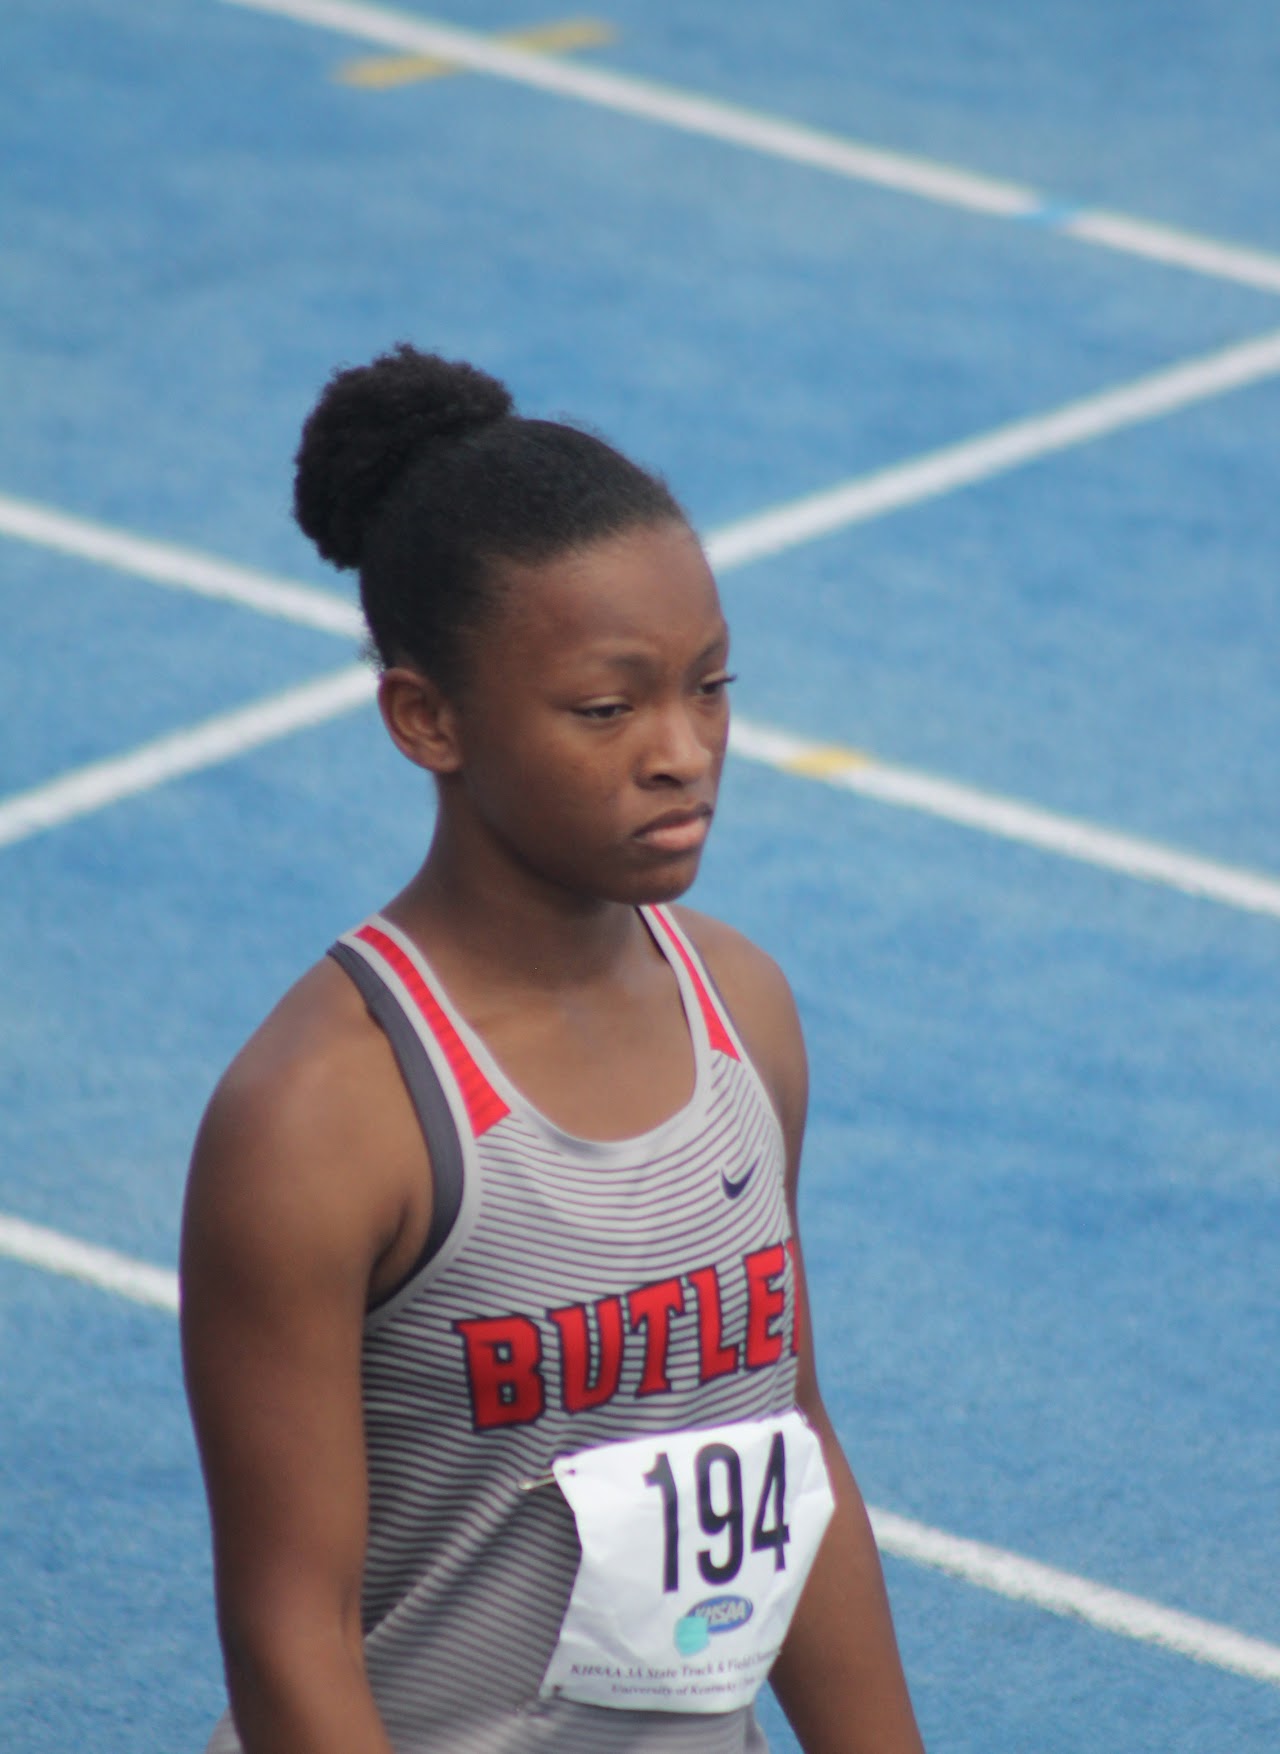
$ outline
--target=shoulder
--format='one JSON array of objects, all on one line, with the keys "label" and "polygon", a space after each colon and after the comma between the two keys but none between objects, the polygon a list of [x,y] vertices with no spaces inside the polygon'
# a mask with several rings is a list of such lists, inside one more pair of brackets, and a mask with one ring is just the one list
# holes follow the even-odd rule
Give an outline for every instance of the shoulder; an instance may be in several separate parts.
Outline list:
[{"label": "shoulder", "polygon": [[184,1218],[183,1273],[205,1263],[234,1276],[268,1273],[340,1275],[366,1287],[375,1264],[394,1240],[405,1218],[417,1136],[403,1124],[407,1103],[388,1045],[350,980],[327,958],[295,985],[238,1054],[219,1083],[204,1114],[193,1154]]},{"label": "shoulder", "polygon": [[382,1159],[382,1107],[392,1110],[394,1062],[348,978],[328,961],[304,975],[238,1055],[213,1094],[195,1146],[184,1214],[181,1260],[181,1329],[184,1372],[211,1508],[218,1603],[236,1709],[261,1719],[264,1678],[288,1676],[304,1646],[342,1649],[337,1632],[359,1594],[368,1498],[361,1399],[364,1320],[375,1275],[398,1228],[402,1187]]},{"label": "shoulder", "polygon": [[681,905],[672,910],[704,962],[761,1077],[779,1115],[794,1167],[803,1130],[808,1092],[808,1072],[801,1024],[790,984],[777,961],[733,927]]}]

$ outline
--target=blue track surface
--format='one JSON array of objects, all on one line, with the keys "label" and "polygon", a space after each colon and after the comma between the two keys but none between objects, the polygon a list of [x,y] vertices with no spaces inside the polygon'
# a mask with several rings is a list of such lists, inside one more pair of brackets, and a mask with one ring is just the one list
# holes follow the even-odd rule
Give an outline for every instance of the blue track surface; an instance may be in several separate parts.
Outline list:
[{"label": "blue track surface", "polygon": [[[1280,327],[1278,296],[1086,245],[1049,226],[969,214],[475,75],[366,91],[332,77],[366,46],[214,0],[9,0],[0,23],[0,492],[336,590],[286,518],[296,429],[328,370],[407,336],[507,376],[528,412],[571,412],[662,469],[705,529]],[[793,977],[809,1034],[815,1089],[803,1208],[827,1396],[870,1501],[1279,1644],[1280,924],[737,761],[696,897],[774,950]],[[1242,865],[1280,873],[1278,382],[1273,379],[726,574],[746,716]],[[188,1141],[217,1071],[283,988],[341,930],[403,882],[426,844],[428,795],[361,711],[0,851],[0,1212],[171,1265]],[[617,41],[580,57],[858,138],[1259,249],[1280,250],[1280,28],[1269,6],[1049,0],[1042,4],[603,0]],[[0,1258],[0,1745],[30,1754],[198,1749],[221,1700],[202,1503],[168,1315]],[[0,537],[0,798],[334,669],[351,651],[331,637]],[[1078,1624],[893,1559],[887,1567],[911,1682],[932,1753],[1275,1754],[1280,1689]],[[449,21],[486,32],[556,16],[456,0]]]}]

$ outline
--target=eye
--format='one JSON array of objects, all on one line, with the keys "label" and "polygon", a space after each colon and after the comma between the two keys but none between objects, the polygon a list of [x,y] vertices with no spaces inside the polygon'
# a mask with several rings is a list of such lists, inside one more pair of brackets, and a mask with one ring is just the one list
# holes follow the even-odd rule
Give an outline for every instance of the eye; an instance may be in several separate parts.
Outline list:
[{"label": "eye", "polygon": [[576,716],[595,723],[607,723],[625,714],[630,710],[628,704],[622,701],[605,701],[586,704],[573,709]]},{"label": "eye", "polygon": [[698,686],[698,691],[704,698],[712,700],[719,699],[737,678],[736,673],[720,672],[701,680]]}]

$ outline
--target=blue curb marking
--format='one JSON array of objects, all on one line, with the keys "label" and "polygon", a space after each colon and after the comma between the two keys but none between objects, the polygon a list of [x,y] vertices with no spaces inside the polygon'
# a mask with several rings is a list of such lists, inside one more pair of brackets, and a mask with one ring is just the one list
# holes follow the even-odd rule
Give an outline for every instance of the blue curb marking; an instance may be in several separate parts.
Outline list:
[{"label": "blue curb marking", "polygon": [[1086,210],[1081,204],[1064,201],[1048,200],[1041,205],[1015,215],[1016,219],[1024,223],[1051,228],[1061,228]]}]

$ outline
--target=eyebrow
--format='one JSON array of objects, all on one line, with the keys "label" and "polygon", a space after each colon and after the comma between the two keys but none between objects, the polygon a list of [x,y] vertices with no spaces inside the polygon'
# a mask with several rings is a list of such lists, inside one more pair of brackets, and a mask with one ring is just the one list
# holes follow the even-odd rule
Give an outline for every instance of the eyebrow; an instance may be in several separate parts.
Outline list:
[{"label": "eyebrow", "polygon": [[[614,653],[599,653],[596,661],[618,668],[634,671],[644,671],[653,667],[653,661],[650,655],[622,651]],[[727,626],[692,659],[690,668],[708,660],[721,649],[727,647],[729,639]]]}]

